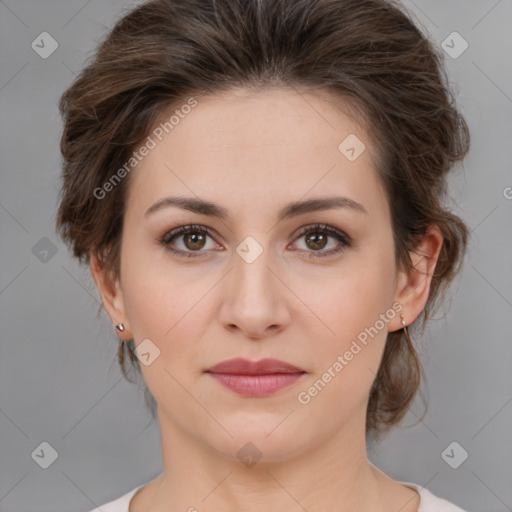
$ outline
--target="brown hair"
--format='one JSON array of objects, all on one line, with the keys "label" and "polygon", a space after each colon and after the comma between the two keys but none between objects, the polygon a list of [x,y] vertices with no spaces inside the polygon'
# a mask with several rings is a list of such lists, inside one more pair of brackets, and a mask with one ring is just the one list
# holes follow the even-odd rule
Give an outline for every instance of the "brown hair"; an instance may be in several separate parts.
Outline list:
[{"label": "brown hair", "polygon": [[[72,246],[74,255],[82,262],[95,252],[105,268],[118,278],[125,195],[129,181],[127,176],[99,201],[94,193],[122,166],[164,113],[190,96],[219,92],[237,86],[249,88],[282,87],[323,88],[359,113],[379,157],[377,169],[385,187],[391,209],[397,266],[411,268],[410,254],[431,224],[437,224],[445,238],[432,280],[428,302],[421,316],[421,329],[434,310],[434,304],[461,267],[468,234],[465,224],[444,205],[447,173],[455,163],[462,161],[469,148],[469,131],[450,90],[441,52],[422,34],[399,3],[385,0],[152,0],[137,7],[120,19],[99,47],[93,59],[61,97],[60,109],[65,123],[60,146],[63,157],[63,182],[56,226],[63,240]],[[366,431],[378,435],[401,420],[419,388],[422,370],[415,350],[400,331],[389,333],[381,365],[369,396]],[[128,355],[137,373],[141,371],[130,339]],[[125,343],[120,343],[119,362],[125,378]],[[154,417],[154,399],[150,393],[145,395]]]}]

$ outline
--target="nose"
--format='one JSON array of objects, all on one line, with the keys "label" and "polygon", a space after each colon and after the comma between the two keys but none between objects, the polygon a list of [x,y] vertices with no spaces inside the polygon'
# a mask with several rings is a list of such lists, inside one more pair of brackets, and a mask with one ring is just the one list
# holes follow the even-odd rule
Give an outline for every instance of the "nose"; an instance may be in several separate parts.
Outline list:
[{"label": "nose", "polygon": [[234,257],[234,266],[226,277],[223,301],[220,313],[220,320],[225,328],[231,332],[239,331],[247,338],[254,340],[262,340],[270,336],[277,334],[286,328],[290,320],[290,312],[286,301],[290,292],[276,271],[268,251],[264,251],[254,261],[248,262],[237,254]]}]

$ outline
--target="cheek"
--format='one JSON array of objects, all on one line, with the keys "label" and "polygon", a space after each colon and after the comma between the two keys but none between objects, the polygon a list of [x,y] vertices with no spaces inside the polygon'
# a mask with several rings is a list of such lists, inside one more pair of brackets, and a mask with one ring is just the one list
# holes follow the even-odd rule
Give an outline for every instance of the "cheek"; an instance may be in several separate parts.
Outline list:
[{"label": "cheek", "polygon": [[151,340],[157,348],[158,358],[149,366],[140,365],[143,375],[149,387],[153,388],[169,384],[170,376],[164,372],[167,370],[183,381],[184,374],[200,374],[200,362],[205,360],[204,351],[210,349],[201,345],[201,340],[207,337],[205,331],[211,323],[208,316],[211,312],[208,291],[212,289],[218,281],[217,274],[211,271],[200,272],[192,266],[185,268],[174,264],[163,248],[156,248],[145,240],[143,243],[126,243],[124,250],[122,264],[123,289],[126,311],[136,346],[146,339]]},{"label": "cheek", "polygon": [[189,297],[194,298],[190,292],[191,288],[187,288],[179,268],[173,266],[163,247],[159,247],[151,237],[141,229],[132,228],[132,224],[129,220],[125,226],[127,236],[123,240],[121,258],[121,269],[125,307],[136,343],[147,337],[162,340],[186,312],[185,307]]},{"label": "cheek", "polygon": [[[388,332],[388,324],[398,313],[393,309],[394,291],[394,254],[390,246],[388,251],[381,248],[389,246],[383,241],[380,249],[362,251],[343,267],[343,271],[315,287],[308,287],[308,303],[322,321],[319,325],[323,333],[320,337],[322,341],[315,343],[313,352],[309,349],[314,358],[315,380],[320,376],[320,388],[327,382],[329,390],[325,395],[326,399],[330,396],[334,399],[348,392],[354,401],[364,400],[378,371]],[[308,339],[315,339],[310,326]]]},{"label": "cheek", "polygon": [[313,301],[322,313],[325,323],[337,334],[331,338],[344,341],[357,336],[359,332],[374,325],[381,315],[392,306],[394,295],[394,270],[393,255],[383,251],[368,251],[353,256],[344,263],[341,271],[318,283],[318,287],[308,287],[308,301]]},{"label": "cheek", "polygon": [[149,352],[156,354],[149,365],[145,365],[142,357],[140,368],[145,382],[158,403],[163,404],[170,401],[178,410],[190,405],[190,397],[181,388],[178,382],[186,382],[200,374],[201,346],[193,340],[200,340],[204,337],[202,324],[196,320],[202,313],[200,305],[194,294],[181,285],[158,277],[158,272],[153,271],[141,279],[140,274],[132,279],[131,284],[127,289],[126,309],[136,346],[147,347]]},{"label": "cheek", "polygon": [[[347,422],[356,415],[357,410],[362,416],[366,410],[370,390],[378,371],[387,337],[387,323],[394,318],[397,313],[393,308],[392,281],[383,267],[374,266],[372,270],[348,274],[327,291],[330,300],[318,301],[319,313],[335,334],[328,332],[323,336],[321,342],[309,347],[309,352],[314,358],[314,371],[297,393],[297,401],[306,418],[305,422],[321,417],[325,420],[323,429],[336,431],[340,424]],[[308,338],[313,340],[311,330]],[[329,415],[324,414],[329,409]]]},{"label": "cheek", "polygon": [[[145,273],[143,280],[140,274],[132,279],[130,285],[126,287],[126,310],[132,328],[134,340],[138,343],[146,338],[152,339],[162,352],[172,351],[176,355],[183,356],[186,351],[193,348],[188,340],[198,339],[198,333],[202,323],[197,319],[201,317],[201,291],[203,295],[207,289],[203,284],[181,283],[180,279],[167,279],[164,274],[154,269],[150,272]],[[179,345],[179,351],[175,350],[175,345]]]}]

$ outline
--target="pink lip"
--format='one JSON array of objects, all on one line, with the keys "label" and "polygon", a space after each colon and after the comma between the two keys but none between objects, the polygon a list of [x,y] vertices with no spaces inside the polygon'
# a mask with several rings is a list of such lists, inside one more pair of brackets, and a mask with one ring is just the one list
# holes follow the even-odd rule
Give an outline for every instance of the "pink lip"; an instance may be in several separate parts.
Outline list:
[{"label": "pink lip", "polygon": [[240,358],[236,358],[219,363],[206,371],[221,384],[235,392],[247,396],[264,396],[275,392],[291,385],[301,378],[306,372],[302,369],[280,360],[272,359],[264,359],[255,362]]},{"label": "pink lip", "polygon": [[301,373],[305,371],[301,368],[297,367],[283,361],[268,358],[257,361],[252,361],[241,358],[236,358],[224,361],[208,369],[207,372],[212,373],[234,374],[241,375],[262,375],[280,373]]}]

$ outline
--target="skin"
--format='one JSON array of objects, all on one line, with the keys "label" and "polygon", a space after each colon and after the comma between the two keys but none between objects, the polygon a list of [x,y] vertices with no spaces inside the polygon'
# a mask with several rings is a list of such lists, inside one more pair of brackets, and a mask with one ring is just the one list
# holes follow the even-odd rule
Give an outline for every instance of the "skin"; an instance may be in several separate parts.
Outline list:
[{"label": "skin", "polygon": [[[328,93],[273,89],[255,92],[235,88],[227,93],[198,97],[198,105],[132,170],[126,204],[119,279],[111,279],[92,255],[90,269],[113,324],[124,323],[123,339],[135,338],[135,346],[148,337],[161,352],[149,366],[141,365],[145,380],[157,403],[162,445],[163,473],[136,493],[130,504],[130,512],[159,511],[317,511],[417,512],[420,498],[416,491],[392,479],[367,462],[365,420],[369,392],[380,363],[388,332],[402,328],[399,313],[305,406],[296,399],[299,392],[306,390],[348,349],[355,337],[399,301],[406,324],[411,324],[424,308],[443,237],[434,225],[411,256],[415,267],[407,273],[396,268],[389,204],[375,168],[371,141],[362,127],[333,108]],[[303,368],[307,373],[295,384],[266,397],[243,397],[218,384],[204,370],[233,356],[256,360],[266,357],[277,358]],[[277,222],[277,211],[289,202],[336,194],[345,196],[365,206],[366,214],[345,207],[310,213]],[[146,209],[165,196],[199,197],[227,208],[230,216],[224,220],[169,206],[146,216]],[[202,254],[194,259],[172,255],[157,239],[173,228],[191,223],[210,227],[214,233],[201,243],[181,234],[172,241],[173,248]],[[322,222],[349,235],[352,242],[339,255],[307,258],[340,246],[340,242],[330,235],[325,246],[315,240],[314,235],[297,237],[299,229]],[[339,143],[354,133],[368,148],[352,163],[338,149]],[[250,265],[236,253],[237,246],[251,235],[264,252]],[[249,441],[261,451],[261,459],[249,469],[238,459],[237,452]]]}]

